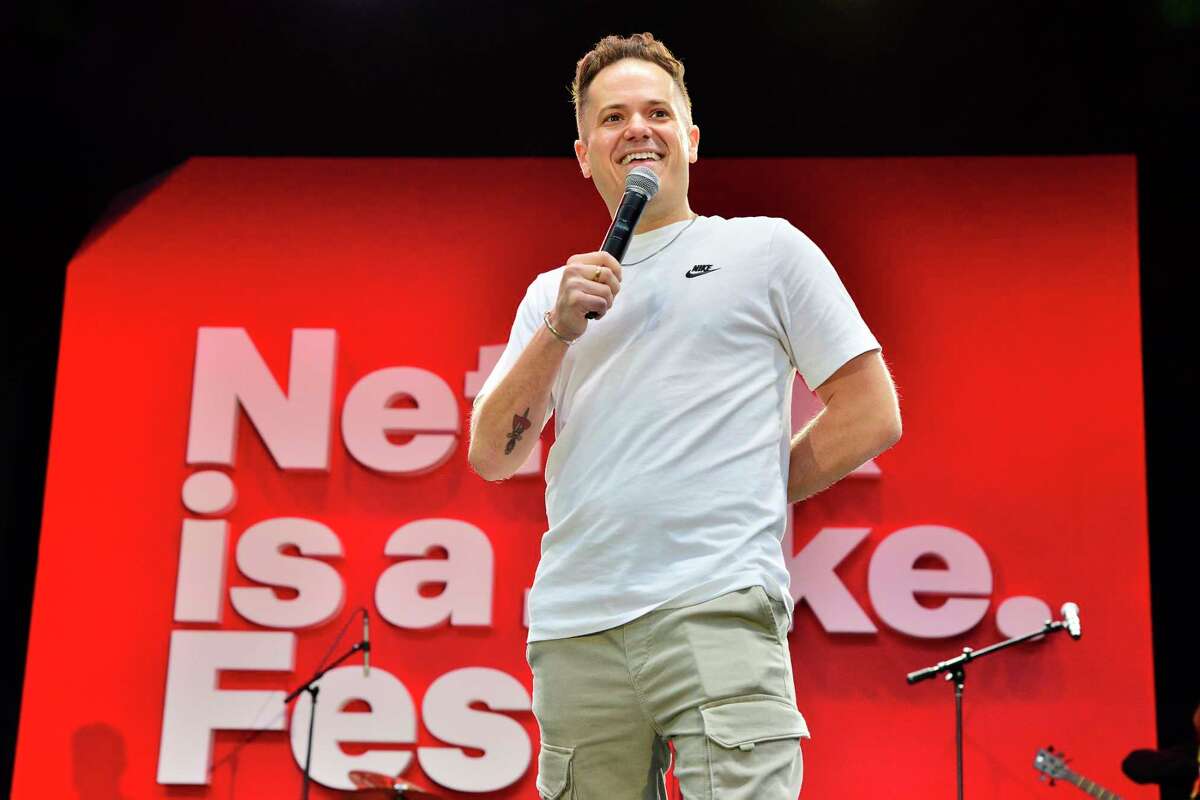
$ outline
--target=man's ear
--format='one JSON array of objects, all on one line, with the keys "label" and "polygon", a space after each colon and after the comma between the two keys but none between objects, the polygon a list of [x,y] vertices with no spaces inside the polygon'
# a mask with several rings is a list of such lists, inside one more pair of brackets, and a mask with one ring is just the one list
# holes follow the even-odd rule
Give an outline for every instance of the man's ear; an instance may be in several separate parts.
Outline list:
[{"label": "man's ear", "polygon": [[591,175],[590,166],[587,159],[587,147],[582,141],[577,139],[574,143],[574,151],[583,177],[591,179]]},{"label": "man's ear", "polygon": [[689,148],[688,161],[692,164],[696,163],[698,159],[698,152],[700,137],[700,131],[699,127],[695,125],[691,125],[688,132]]}]

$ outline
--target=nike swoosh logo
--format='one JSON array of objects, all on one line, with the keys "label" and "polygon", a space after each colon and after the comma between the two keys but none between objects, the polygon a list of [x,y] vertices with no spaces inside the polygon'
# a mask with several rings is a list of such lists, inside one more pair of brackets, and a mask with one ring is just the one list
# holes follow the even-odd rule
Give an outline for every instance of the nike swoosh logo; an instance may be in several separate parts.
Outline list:
[{"label": "nike swoosh logo", "polygon": [[695,265],[685,273],[685,278],[692,278],[707,274],[721,269],[710,264],[704,264],[700,265]]}]

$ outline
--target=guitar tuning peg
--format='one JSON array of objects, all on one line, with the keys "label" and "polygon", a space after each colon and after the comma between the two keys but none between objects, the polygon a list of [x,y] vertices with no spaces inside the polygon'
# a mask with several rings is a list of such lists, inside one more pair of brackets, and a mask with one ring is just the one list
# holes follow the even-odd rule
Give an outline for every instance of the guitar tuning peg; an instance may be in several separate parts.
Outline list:
[{"label": "guitar tuning peg", "polygon": [[1057,784],[1054,778],[1050,778],[1049,781],[1049,786],[1053,787]]},{"label": "guitar tuning peg", "polygon": [[1046,751],[1053,753],[1055,749],[1053,745],[1048,745],[1046,749],[1048,750]]}]

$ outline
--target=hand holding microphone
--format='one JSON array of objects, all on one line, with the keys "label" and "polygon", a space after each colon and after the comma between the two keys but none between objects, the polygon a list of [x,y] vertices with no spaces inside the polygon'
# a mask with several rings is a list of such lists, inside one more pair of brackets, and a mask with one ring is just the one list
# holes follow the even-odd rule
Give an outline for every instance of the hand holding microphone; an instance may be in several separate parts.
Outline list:
[{"label": "hand holding microphone", "polygon": [[623,197],[599,251],[572,256],[560,284],[559,298],[549,320],[561,338],[572,340],[581,336],[586,329],[586,323],[576,318],[581,315],[585,320],[598,319],[608,311],[620,287],[621,273],[620,262],[628,248],[645,206],[659,190],[659,177],[648,167],[641,166],[634,169],[627,175]]},{"label": "hand holding microphone", "polygon": [[561,280],[557,300],[550,314],[550,323],[562,338],[574,341],[586,331],[588,319],[597,319],[603,316],[611,307],[620,288],[622,273],[620,264],[611,254],[602,251],[574,255],[569,258]]}]

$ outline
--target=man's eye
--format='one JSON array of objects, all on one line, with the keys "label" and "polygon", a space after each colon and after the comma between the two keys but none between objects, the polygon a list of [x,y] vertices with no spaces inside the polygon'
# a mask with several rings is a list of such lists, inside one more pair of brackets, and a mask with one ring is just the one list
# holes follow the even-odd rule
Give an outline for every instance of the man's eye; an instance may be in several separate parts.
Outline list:
[{"label": "man's eye", "polygon": [[607,122],[616,121],[620,119],[620,115],[616,113],[612,113],[606,117],[604,121]]},{"label": "man's eye", "polygon": [[663,117],[669,117],[669,112],[664,109],[657,109],[651,113],[654,115],[660,115]]}]

